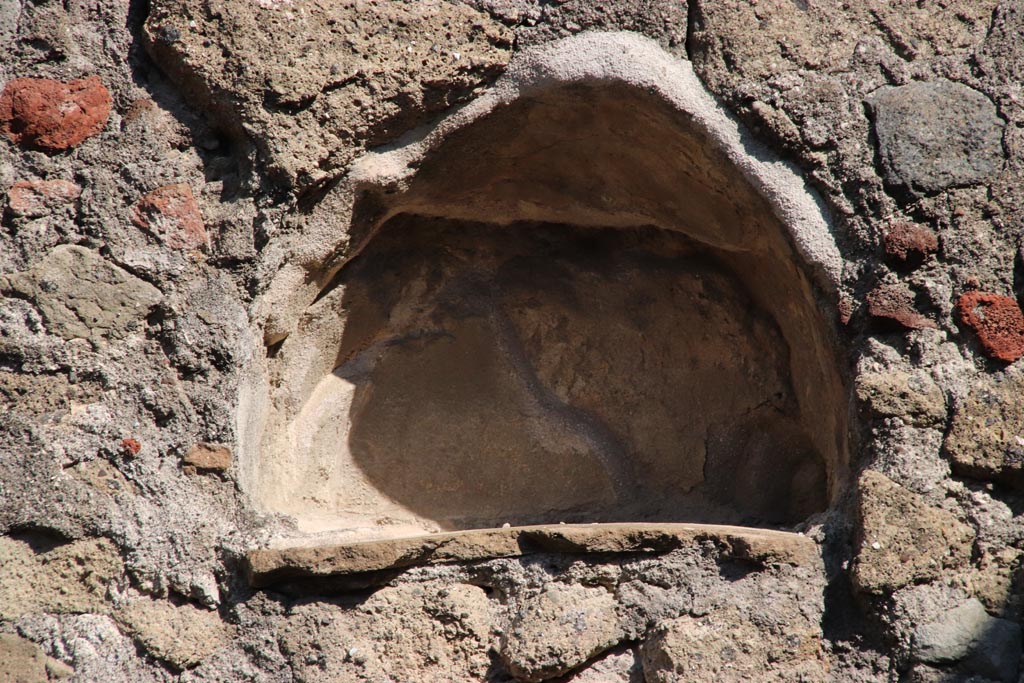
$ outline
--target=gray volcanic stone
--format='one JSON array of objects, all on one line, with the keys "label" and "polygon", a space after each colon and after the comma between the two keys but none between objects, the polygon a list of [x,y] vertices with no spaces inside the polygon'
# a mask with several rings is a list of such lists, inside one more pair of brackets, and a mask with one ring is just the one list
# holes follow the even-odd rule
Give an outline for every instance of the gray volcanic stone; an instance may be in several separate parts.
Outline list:
[{"label": "gray volcanic stone", "polygon": [[936,621],[924,624],[917,628],[914,634],[913,657],[919,661],[932,664],[947,664],[963,660],[966,668],[975,673],[1000,681],[1016,681],[1022,641],[1020,626],[1014,622],[990,616],[978,599],[971,598]]},{"label": "gray volcanic stone", "polygon": [[944,80],[880,88],[866,99],[874,118],[874,128],[878,141],[884,178],[887,184],[901,188],[912,195],[932,194],[950,187],[968,185],[982,180],[998,171],[1003,161],[1002,139],[1003,125],[992,102],[982,94],[963,85]]},{"label": "gray volcanic stone", "polygon": [[501,654],[511,672],[525,681],[542,681],[567,672],[617,644],[625,635],[616,615],[616,601],[611,592],[601,587],[587,587],[576,585],[555,584],[522,605],[501,643]]},{"label": "gray volcanic stone", "polygon": [[1020,74],[1024,71],[1024,42],[1020,38],[1024,28],[1024,7],[1019,3],[1010,1],[1001,3],[993,15],[991,29],[977,55],[979,66],[987,76],[997,82],[1006,86],[1010,96],[1006,100],[1015,101],[1024,88],[1021,82]]},{"label": "gray volcanic stone", "polygon": [[49,330],[67,339],[82,338],[93,340],[101,338],[122,338],[139,325],[150,307],[160,301],[162,295],[156,288],[106,260],[94,251],[78,246],[63,245],[56,248],[35,268],[0,278],[0,292],[12,293],[32,300],[41,313]]}]

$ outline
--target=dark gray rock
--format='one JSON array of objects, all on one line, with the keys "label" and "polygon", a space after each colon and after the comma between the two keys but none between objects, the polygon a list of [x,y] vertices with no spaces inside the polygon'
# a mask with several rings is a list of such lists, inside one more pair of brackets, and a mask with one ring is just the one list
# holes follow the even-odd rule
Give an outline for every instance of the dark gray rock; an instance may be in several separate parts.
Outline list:
[{"label": "dark gray rock", "polygon": [[1002,135],[1004,126],[992,102],[982,94],[963,85],[944,80],[893,87],[881,87],[866,99],[874,120],[874,129],[878,142],[883,175],[887,184],[915,196],[935,193],[951,187],[968,185],[981,181],[997,172],[1003,163]]},{"label": "dark gray rock", "polygon": [[1012,682],[1017,681],[1022,647],[1022,634],[1020,625],[1009,620],[992,618],[986,625],[965,664],[967,670],[1001,681]]},{"label": "dark gray rock", "polygon": [[912,655],[915,660],[930,664],[950,664],[958,662],[971,673],[976,673],[995,680],[1008,682],[1016,681],[1022,644],[1021,627],[1016,623],[990,616],[978,599],[971,598],[935,621],[919,626],[914,633]]}]

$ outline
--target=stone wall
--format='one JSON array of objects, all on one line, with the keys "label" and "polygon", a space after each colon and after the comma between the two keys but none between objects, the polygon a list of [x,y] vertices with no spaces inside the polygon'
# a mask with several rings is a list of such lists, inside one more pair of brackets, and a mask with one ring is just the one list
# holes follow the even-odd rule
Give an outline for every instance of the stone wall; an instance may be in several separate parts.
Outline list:
[{"label": "stone wall", "polygon": [[[198,0],[0,1],[0,681],[465,681],[1018,681],[1021,657],[1024,448],[1024,313],[1024,104],[1024,11],[1012,1],[859,3],[768,0],[451,1]],[[413,258],[395,280],[421,293],[470,269],[510,273],[526,355],[544,387],[594,411],[648,455],[692,438],[707,459],[679,472],[671,457],[652,457],[643,471],[669,463],[639,488],[682,490],[712,472],[711,500],[668,496],[656,515],[646,498],[627,522],[727,521],[776,527],[778,531],[680,526],[551,527],[431,537],[404,546],[353,546],[310,534],[298,511],[268,505],[262,434],[324,378],[341,363],[345,339],[405,323],[372,264],[397,262]],[[602,356],[636,353],[622,329],[645,315],[644,334],[688,327],[651,367],[672,378],[706,326],[758,386],[711,400],[725,412],[771,412],[744,433],[737,422],[680,422],[702,405],[650,393],[633,414],[621,409],[623,392],[644,386],[643,364],[601,365]],[[654,134],[655,109],[616,93],[607,74],[646,96],[669,101],[691,68],[709,110],[673,109],[679,127],[723,125],[712,160]],[[715,294],[703,318],[658,298],[667,288],[695,298],[695,280],[648,279],[625,304],[612,275],[684,251]],[[387,402],[400,395],[430,406],[459,373],[424,373],[421,354],[407,361],[362,424],[368,437],[408,415]],[[391,461],[370,459],[377,488],[445,529],[443,490],[423,505],[416,483],[437,473],[430,464],[390,478]],[[577,79],[614,94],[586,122],[570,95],[540,114],[514,108],[528,88]],[[473,292],[433,297],[437,339],[473,339]],[[457,385],[449,406],[483,405],[502,416],[531,404],[515,398],[521,370],[498,368],[493,386],[469,402]],[[500,470],[475,493],[492,525],[537,488],[498,490],[510,474]],[[499,431],[449,434],[448,442],[514,442],[511,472],[534,476],[531,440]],[[539,222],[561,269],[545,276],[516,235]],[[313,304],[334,296],[353,324],[307,334]],[[679,212],[723,202],[669,239],[635,231],[672,229],[668,208],[683,185]],[[613,478],[587,466],[566,498],[609,497]],[[774,518],[789,490],[777,483],[799,471],[815,497]],[[630,259],[600,269],[579,259],[632,239]],[[566,304],[584,272],[603,276],[591,307]],[[709,247],[723,229],[781,225],[766,244],[743,246],[761,228]],[[690,184],[642,170],[651,159],[705,173]],[[560,158],[540,143],[584,130],[603,130]],[[558,484],[575,462],[543,480],[547,511],[558,511]],[[420,222],[442,226],[401,239],[377,229]],[[437,456],[437,444],[405,439],[388,448]],[[771,189],[776,171],[801,186],[799,197]],[[514,226],[498,238],[465,238],[484,225]],[[823,242],[792,226],[814,219],[828,232]],[[529,438],[572,445],[572,437],[538,428]],[[597,226],[621,231],[580,245],[580,233]],[[737,177],[750,183],[750,201],[736,201]],[[723,495],[735,516],[709,514]],[[630,67],[654,53],[651,73]],[[560,359],[586,358],[566,372]]]}]

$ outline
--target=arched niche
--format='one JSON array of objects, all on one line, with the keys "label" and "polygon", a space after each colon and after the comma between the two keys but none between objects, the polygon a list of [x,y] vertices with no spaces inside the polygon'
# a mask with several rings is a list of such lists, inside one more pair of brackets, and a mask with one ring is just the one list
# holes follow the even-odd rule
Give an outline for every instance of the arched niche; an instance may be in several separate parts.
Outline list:
[{"label": "arched niche", "polygon": [[290,515],[304,532],[332,530],[358,540],[471,528],[561,522],[705,522],[765,526],[793,525],[827,508],[841,487],[847,468],[847,396],[837,364],[827,299],[834,292],[839,260],[821,207],[799,177],[748,138],[711,100],[687,66],[645,40],[629,34],[584,35],[524,54],[495,88],[415,141],[367,156],[315,210],[300,267],[285,268],[264,299],[268,351],[241,403],[242,485],[263,510]]}]

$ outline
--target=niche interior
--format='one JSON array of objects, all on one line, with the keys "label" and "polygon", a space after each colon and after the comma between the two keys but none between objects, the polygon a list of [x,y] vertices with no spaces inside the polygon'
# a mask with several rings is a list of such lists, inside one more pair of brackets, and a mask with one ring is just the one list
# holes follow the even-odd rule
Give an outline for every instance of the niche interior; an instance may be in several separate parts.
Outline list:
[{"label": "niche interior", "polygon": [[827,508],[842,482],[846,465],[846,392],[835,360],[833,330],[789,231],[759,192],[691,117],[650,92],[611,82],[561,85],[506,103],[449,136],[426,156],[400,190],[372,187],[357,192],[346,261],[316,275],[322,287],[291,333],[268,349],[269,404],[251,491],[266,509],[291,515],[304,532],[333,530],[355,540],[483,527],[562,522],[704,522],[786,527]]}]

